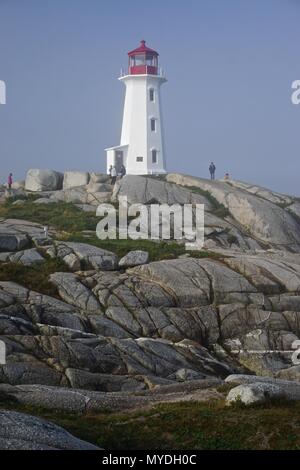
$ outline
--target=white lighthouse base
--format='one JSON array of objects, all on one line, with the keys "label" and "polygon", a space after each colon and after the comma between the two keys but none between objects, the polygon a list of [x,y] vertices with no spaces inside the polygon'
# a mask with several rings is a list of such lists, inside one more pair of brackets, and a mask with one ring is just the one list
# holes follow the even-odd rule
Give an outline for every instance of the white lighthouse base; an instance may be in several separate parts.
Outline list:
[{"label": "white lighthouse base", "polygon": [[111,166],[115,167],[118,175],[120,173],[122,164],[126,169],[126,174],[135,175],[151,175],[166,174],[166,170],[163,168],[156,168],[155,170],[151,169],[146,170],[145,167],[140,169],[135,165],[134,167],[130,167],[130,163],[127,158],[128,155],[129,145],[121,145],[105,149],[106,154],[107,170],[107,174],[109,174],[109,170]]}]

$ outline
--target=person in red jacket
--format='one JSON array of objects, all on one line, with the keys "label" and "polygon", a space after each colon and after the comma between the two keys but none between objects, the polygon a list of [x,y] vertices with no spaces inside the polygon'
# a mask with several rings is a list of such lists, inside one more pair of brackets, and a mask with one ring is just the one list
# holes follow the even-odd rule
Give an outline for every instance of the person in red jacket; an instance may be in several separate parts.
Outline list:
[{"label": "person in red jacket", "polygon": [[7,184],[8,182],[8,188],[11,189],[13,181],[12,176],[13,176],[11,172],[8,177]]}]

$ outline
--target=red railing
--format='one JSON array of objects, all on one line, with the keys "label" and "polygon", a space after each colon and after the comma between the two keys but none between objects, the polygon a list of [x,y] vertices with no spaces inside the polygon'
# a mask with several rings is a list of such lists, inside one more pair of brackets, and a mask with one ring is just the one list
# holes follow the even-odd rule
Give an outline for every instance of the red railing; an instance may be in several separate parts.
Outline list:
[{"label": "red railing", "polygon": [[144,74],[157,75],[157,67],[153,66],[141,65],[137,65],[129,67],[129,74],[135,75],[140,74]]}]

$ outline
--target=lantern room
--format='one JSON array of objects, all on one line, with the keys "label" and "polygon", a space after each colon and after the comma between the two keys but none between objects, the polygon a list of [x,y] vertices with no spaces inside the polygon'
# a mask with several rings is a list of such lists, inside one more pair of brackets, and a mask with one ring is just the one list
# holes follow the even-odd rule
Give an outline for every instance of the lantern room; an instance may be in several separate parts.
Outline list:
[{"label": "lantern room", "polygon": [[158,71],[158,53],[154,50],[146,46],[146,42],[142,39],[140,46],[136,49],[128,53],[129,59],[129,75],[138,75],[142,74],[157,75]]}]

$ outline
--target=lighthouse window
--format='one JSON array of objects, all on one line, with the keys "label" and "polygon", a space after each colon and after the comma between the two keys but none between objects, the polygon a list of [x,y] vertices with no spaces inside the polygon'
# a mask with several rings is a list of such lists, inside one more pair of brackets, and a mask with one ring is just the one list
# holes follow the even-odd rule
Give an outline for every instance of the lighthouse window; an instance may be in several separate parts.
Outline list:
[{"label": "lighthouse window", "polygon": [[156,130],[156,119],[152,118],[151,121],[151,131],[155,132]]},{"label": "lighthouse window", "polygon": [[149,91],[149,98],[151,102],[154,102],[154,90],[152,87]]},{"label": "lighthouse window", "polygon": [[135,65],[137,66],[146,64],[145,63],[145,56],[143,55],[137,55],[133,58],[135,59]]},{"label": "lighthouse window", "polygon": [[158,150],[154,149],[152,151],[152,163],[157,163],[157,151]]},{"label": "lighthouse window", "polygon": [[143,157],[141,156],[137,156],[136,159],[137,162],[143,162]]}]

